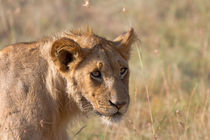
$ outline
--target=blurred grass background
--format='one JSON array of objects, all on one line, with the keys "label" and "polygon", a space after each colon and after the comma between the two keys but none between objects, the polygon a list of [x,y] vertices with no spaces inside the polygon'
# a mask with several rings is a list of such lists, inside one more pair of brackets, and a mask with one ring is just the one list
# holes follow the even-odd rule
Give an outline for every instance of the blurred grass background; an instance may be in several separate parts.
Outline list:
[{"label": "blurred grass background", "polygon": [[[131,104],[126,117],[120,124],[110,127],[105,125],[97,118],[91,118],[86,122],[76,123],[76,127],[68,131],[74,140],[148,140],[152,139],[167,140],[210,140],[210,101],[209,99],[210,93],[210,1],[208,0],[109,0],[97,1],[91,0],[89,7],[83,6],[86,1],[78,0],[0,0],[0,46],[3,47],[11,43],[36,40],[53,33],[62,31],[66,29],[79,28],[89,24],[97,34],[107,37],[108,39],[112,39],[122,32],[128,30],[132,25],[141,40],[141,43],[133,46],[132,57],[130,63],[131,73],[130,86]],[[74,136],[83,126],[85,126],[83,130]]]}]

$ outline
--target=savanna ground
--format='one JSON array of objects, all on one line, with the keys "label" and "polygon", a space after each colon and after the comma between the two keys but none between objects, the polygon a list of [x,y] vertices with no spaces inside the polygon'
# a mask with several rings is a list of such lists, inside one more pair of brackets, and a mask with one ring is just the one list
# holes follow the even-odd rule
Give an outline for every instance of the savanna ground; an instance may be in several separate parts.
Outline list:
[{"label": "savanna ground", "polygon": [[86,25],[90,25],[97,34],[109,37],[109,40],[133,26],[141,41],[136,43],[133,47],[132,56],[130,63],[131,72],[130,87],[131,104],[126,117],[119,125],[110,127],[103,124],[100,119],[95,118],[91,118],[86,122],[75,123],[76,127],[69,131],[73,139],[83,140],[145,140],[155,139],[164,140],[210,140],[210,134],[210,44],[210,0],[105,0],[97,1],[91,0],[89,5],[81,0],[0,0],[0,46],[2,47],[12,43],[18,42],[35,40],[52,33],[62,31],[66,29],[77,28]]}]

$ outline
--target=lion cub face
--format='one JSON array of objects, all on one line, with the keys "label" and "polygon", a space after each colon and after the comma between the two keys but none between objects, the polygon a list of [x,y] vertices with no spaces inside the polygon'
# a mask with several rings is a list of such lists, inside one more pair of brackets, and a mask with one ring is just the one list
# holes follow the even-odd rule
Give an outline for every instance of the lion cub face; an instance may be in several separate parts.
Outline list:
[{"label": "lion cub face", "polygon": [[67,90],[71,97],[73,97],[82,111],[87,112],[93,111],[98,115],[107,120],[113,122],[119,121],[128,109],[129,103],[129,90],[128,86],[129,82],[129,70],[128,63],[131,44],[133,43],[135,37],[133,29],[123,34],[117,38],[113,41],[109,41],[103,38],[99,37],[95,35],[84,35],[76,36],[69,38],[65,37],[55,41],[52,47],[51,52],[51,56],[54,63],[63,76],[67,79],[68,85],[69,85]]}]

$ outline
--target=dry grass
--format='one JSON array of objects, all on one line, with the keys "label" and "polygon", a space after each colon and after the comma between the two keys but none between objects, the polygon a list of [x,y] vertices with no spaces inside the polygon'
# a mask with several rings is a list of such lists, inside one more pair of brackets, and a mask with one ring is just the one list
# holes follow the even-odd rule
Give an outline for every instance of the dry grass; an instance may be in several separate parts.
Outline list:
[{"label": "dry grass", "polygon": [[[210,40],[210,0],[172,0],[168,1],[162,0],[126,0],[90,1],[89,8],[84,6],[84,1],[80,0],[47,0],[43,1],[39,0],[7,0],[0,0],[0,44],[2,47],[8,44],[20,41],[27,41],[40,38],[50,33],[59,31],[73,27],[79,27],[88,24],[93,27],[96,32],[103,35],[112,38],[132,25],[135,29],[142,41],[140,46],[134,47],[133,56],[130,62],[131,72],[130,88],[131,100],[131,105],[126,117],[119,125],[110,127],[103,125],[99,119],[95,118],[77,125],[73,130],[69,130],[75,140],[99,140],[105,140],[109,139],[120,140],[158,139],[159,140],[206,140],[210,139],[210,102],[209,98],[210,94],[210,48],[209,44]],[[80,133],[76,133],[84,126],[85,126]]]}]

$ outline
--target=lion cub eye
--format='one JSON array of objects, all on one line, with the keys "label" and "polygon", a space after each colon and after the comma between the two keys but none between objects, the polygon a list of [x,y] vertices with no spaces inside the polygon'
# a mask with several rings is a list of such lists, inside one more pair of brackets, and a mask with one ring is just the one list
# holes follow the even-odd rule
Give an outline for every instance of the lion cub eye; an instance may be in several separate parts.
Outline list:
[{"label": "lion cub eye", "polygon": [[91,78],[93,78],[95,80],[101,80],[102,78],[101,72],[99,71],[95,71],[91,72],[90,76],[91,74]]},{"label": "lion cub eye", "polygon": [[122,79],[125,77],[128,72],[128,68],[125,67],[120,69],[120,74]]}]

